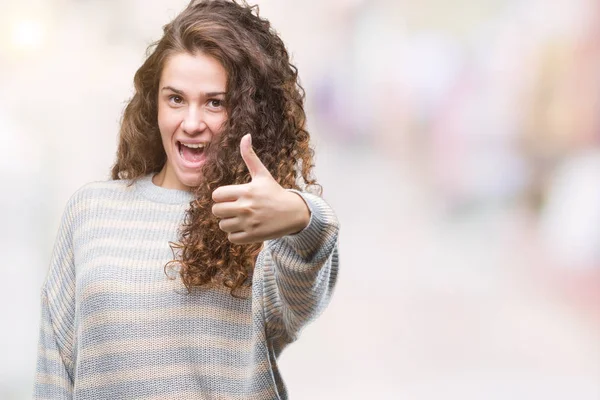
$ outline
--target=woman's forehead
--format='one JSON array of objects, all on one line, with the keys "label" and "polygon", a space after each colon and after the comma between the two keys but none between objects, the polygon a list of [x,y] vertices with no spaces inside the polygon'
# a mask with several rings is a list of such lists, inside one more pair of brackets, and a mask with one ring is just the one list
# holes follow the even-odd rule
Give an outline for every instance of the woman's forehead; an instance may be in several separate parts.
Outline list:
[{"label": "woman's forehead", "polygon": [[186,93],[191,91],[208,93],[215,92],[225,92],[227,84],[227,72],[220,62],[214,57],[201,53],[192,54],[183,52],[171,55],[167,60],[162,71],[160,82],[160,89],[166,86]]}]

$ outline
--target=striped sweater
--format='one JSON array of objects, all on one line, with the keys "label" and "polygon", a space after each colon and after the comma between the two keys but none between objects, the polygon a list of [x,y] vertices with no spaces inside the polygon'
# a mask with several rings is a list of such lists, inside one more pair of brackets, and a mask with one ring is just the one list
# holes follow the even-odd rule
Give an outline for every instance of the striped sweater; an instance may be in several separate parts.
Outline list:
[{"label": "striped sweater", "polygon": [[126,181],[95,182],[85,185],[70,198],[61,221],[48,272],[41,289],[41,316],[34,399],[117,399],[288,399],[287,391],[277,366],[277,359],[283,349],[297,338],[302,328],[321,313],[328,303],[336,281],[338,266],[337,240],[339,225],[333,210],[318,196],[299,192],[311,210],[310,224],[301,232],[266,242],[257,259],[250,288],[246,288],[245,299],[232,297],[228,288],[194,288],[189,295],[176,271],[166,276],[164,265],[174,257],[168,242],[178,240],[178,231],[192,197],[190,192],[159,187],[152,183],[150,174],[128,187]]}]

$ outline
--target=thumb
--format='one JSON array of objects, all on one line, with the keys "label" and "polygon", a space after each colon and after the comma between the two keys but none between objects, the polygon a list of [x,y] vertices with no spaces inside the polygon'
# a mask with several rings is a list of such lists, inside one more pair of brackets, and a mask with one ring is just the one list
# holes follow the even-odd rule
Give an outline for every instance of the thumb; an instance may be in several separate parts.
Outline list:
[{"label": "thumb", "polygon": [[247,134],[242,137],[240,144],[240,149],[241,155],[249,171],[252,178],[254,178],[258,175],[266,174],[270,174],[267,169],[258,157],[252,147],[251,134]]}]

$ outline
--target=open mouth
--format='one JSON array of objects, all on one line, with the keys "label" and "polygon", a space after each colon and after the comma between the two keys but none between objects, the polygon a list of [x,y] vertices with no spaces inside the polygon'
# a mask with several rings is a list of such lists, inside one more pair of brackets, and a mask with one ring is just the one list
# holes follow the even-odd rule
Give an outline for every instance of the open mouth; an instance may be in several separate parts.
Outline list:
[{"label": "open mouth", "polygon": [[177,144],[179,155],[184,161],[189,164],[197,164],[201,163],[204,159],[204,154],[207,143],[183,143],[177,140]]}]

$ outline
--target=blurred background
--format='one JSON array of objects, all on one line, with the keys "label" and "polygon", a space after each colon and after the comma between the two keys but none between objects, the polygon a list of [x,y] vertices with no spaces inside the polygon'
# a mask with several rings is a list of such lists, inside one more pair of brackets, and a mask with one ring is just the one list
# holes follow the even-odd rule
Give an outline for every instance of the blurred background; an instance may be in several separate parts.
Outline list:
[{"label": "blurred background", "polygon": [[[317,152],[316,173],[342,223],[340,280],[330,306],[280,358],[281,369],[292,399],[557,399],[600,400],[600,3],[596,0],[304,0],[260,0],[260,13],[271,21],[288,46],[306,89],[309,126]],[[116,148],[119,119],[132,90],[133,75],[144,59],[146,47],[161,36],[161,28],[187,4],[187,0],[4,0],[0,1],[0,250],[4,257],[0,296],[2,328],[0,335],[0,399],[31,399],[39,322],[39,294],[62,211],[70,195],[86,182],[108,179]]]}]

